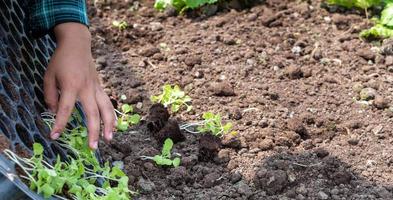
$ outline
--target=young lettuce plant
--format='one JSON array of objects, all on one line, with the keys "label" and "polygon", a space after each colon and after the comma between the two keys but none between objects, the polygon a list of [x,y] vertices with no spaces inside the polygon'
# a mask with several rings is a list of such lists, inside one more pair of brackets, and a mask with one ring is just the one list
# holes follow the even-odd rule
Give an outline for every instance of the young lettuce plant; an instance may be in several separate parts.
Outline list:
[{"label": "young lettuce plant", "polygon": [[172,106],[171,107],[171,111],[175,113],[179,111],[183,105],[186,107],[186,111],[188,112],[192,110],[192,106],[190,104],[191,100],[192,100],[190,96],[186,95],[184,91],[182,91],[178,85],[174,85],[173,88],[170,84],[165,84],[163,87],[162,94],[161,94],[157,96],[151,96],[151,101],[154,103],[160,103],[164,105],[164,107]]},{"label": "young lettuce plant", "polygon": [[139,123],[141,118],[139,114],[132,114],[133,112],[133,108],[132,106],[127,104],[123,104],[121,108],[121,112],[117,111],[116,111],[120,116],[118,117],[117,124],[117,130],[123,132],[127,130],[131,125],[135,125]]},{"label": "young lettuce plant", "polygon": [[[54,196],[60,199],[66,199],[61,196],[71,197],[71,199],[86,200],[118,200],[116,199],[126,200],[130,199],[131,192],[128,188],[128,177],[116,166],[110,167],[108,162],[101,166],[96,157],[94,152],[88,146],[87,128],[79,126],[71,130],[67,128],[59,139],[59,143],[62,147],[70,152],[66,162],[60,160],[59,156],[56,162],[52,165],[46,162],[43,158],[43,146],[37,143],[33,144],[33,155],[30,159],[26,158],[22,158],[9,150],[4,151],[6,155],[20,167],[25,174],[20,176],[30,182],[30,188],[46,197]],[[50,128],[54,123],[54,115],[49,113],[44,113],[41,115]],[[81,121],[82,117],[74,111],[71,121]],[[101,187],[95,186],[97,179],[104,181]]]},{"label": "young lettuce plant", "polygon": [[125,21],[120,21],[114,20],[112,23],[113,27],[117,28],[121,31],[125,30],[128,26],[128,23]]},{"label": "young lettuce plant", "polygon": [[[222,121],[220,114],[215,114],[211,112],[206,112],[202,114],[203,121],[198,122],[189,124],[182,125],[180,128],[188,132],[195,133],[209,133],[217,137],[221,137],[225,134],[232,133],[230,134],[235,135],[238,133],[234,131],[231,132],[232,126],[233,128],[233,124],[229,122],[230,123],[223,124]],[[197,131],[191,130],[192,127],[196,127]]]},{"label": "young lettuce plant", "polygon": [[327,3],[331,5],[337,5],[348,9],[355,8],[359,9],[364,10],[367,18],[368,18],[368,8],[378,8],[375,10],[380,10],[383,8],[381,13],[374,13],[380,16],[380,18],[372,18],[372,21],[376,24],[368,30],[363,30],[360,34],[361,38],[374,39],[380,39],[389,38],[393,36],[393,0],[326,0]]},{"label": "young lettuce plant", "polygon": [[173,159],[171,159],[171,150],[173,146],[173,141],[169,138],[167,138],[164,142],[164,143],[161,154],[160,155],[156,155],[153,157],[143,156],[140,158],[144,159],[153,160],[157,165],[162,166],[171,166],[175,167],[175,168],[179,166],[181,161],[179,157],[177,157]]},{"label": "young lettuce plant", "polygon": [[[53,196],[62,199],[67,199],[62,196],[69,196],[73,199],[84,200],[94,200],[99,199],[104,200],[118,200],[116,199],[126,200],[130,199],[130,192],[128,188],[128,177],[116,166],[110,168],[108,164],[98,170],[93,170],[84,166],[86,165],[81,158],[68,157],[69,162],[62,162],[58,156],[54,165],[47,163],[43,158],[43,154],[44,150],[41,144],[37,143],[33,143],[33,156],[29,159],[20,157],[8,149],[4,151],[5,155],[7,156],[22,169],[25,174],[20,176],[30,182],[30,189],[42,195],[46,198]],[[97,178],[104,178],[104,183],[101,188],[95,185]],[[116,183],[116,186],[112,187],[110,183]]]},{"label": "young lettuce plant", "polygon": [[154,6],[154,8],[160,11],[161,11],[165,10],[168,6],[175,8],[177,12],[182,13],[188,9],[195,9],[200,7],[206,4],[213,4],[218,2],[218,0],[156,0]]}]

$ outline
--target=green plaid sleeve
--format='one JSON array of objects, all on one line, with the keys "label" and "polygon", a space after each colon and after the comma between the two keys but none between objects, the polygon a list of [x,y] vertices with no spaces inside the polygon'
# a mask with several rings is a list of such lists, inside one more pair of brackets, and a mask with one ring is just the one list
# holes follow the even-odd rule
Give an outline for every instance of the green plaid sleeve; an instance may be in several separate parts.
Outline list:
[{"label": "green plaid sleeve", "polygon": [[29,25],[31,34],[36,37],[39,37],[52,32],[54,27],[59,24],[69,22],[77,22],[88,26],[88,21],[86,4],[85,0],[32,0],[31,5],[29,8]]}]

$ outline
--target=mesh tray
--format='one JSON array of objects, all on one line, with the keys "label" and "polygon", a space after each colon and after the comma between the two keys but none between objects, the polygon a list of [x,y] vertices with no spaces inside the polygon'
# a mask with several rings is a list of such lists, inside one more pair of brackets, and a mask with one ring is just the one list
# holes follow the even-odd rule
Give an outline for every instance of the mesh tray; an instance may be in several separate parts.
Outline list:
[{"label": "mesh tray", "polygon": [[[26,33],[24,20],[26,7],[29,1],[23,0],[1,0],[0,3],[0,134],[4,134],[10,140],[10,149],[14,151],[17,146],[32,154],[32,147],[35,142],[41,143],[45,150],[44,154],[48,162],[52,162],[56,159],[56,155],[60,155],[64,159],[67,152],[60,147],[57,142],[49,140],[49,134],[50,130],[39,115],[46,110],[43,101],[43,77],[50,58],[55,48],[55,44],[52,39],[48,36],[38,39],[33,39]],[[12,168],[3,157],[0,157],[1,181],[5,180],[7,170]],[[13,193],[14,189],[10,187],[10,191],[6,191],[0,185],[0,199],[3,199],[5,193]],[[21,188],[25,190],[27,188],[20,186],[23,182],[17,181],[16,187]],[[18,199],[17,195],[12,196],[6,200]],[[97,157],[100,161],[100,157],[97,152]],[[84,116],[79,106],[77,106],[82,114]],[[31,196],[29,191],[26,196]]]}]

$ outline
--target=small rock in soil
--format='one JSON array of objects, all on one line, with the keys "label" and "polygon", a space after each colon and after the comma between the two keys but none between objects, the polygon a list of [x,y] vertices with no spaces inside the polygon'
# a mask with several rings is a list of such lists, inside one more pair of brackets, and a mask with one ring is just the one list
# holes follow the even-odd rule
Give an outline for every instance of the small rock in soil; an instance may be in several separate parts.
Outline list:
[{"label": "small rock in soil", "polygon": [[359,56],[367,60],[371,60],[374,61],[376,56],[375,53],[370,50],[366,49],[361,49],[357,52],[358,56]]},{"label": "small rock in soil", "polygon": [[221,149],[218,153],[218,157],[220,161],[220,163],[225,163],[229,161],[230,159],[230,150],[226,149]]},{"label": "small rock in soil", "polygon": [[242,179],[242,175],[238,172],[234,172],[236,173],[231,174],[230,179],[231,183],[234,184],[241,180]]},{"label": "small rock in soil", "polygon": [[227,45],[235,45],[236,44],[236,40],[234,39],[230,36],[224,36],[222,39],[223,43]]},{"label": "small rock in soil", "polygon": [[155,170],[155,168],[154,164],[150,162],[146,162],[145,164],[144,162],[144,167],[147,171],[151,171]]},{"label": "small rock in soil", "polygon": [[242,119],[242,114],[240,110],[241,109],[234,109],[233,111],[229,113],[229,118],[231,119],[238,120]]},{"label": "small rock in soil", "polygon": [[152,31],[159,31],[163,29],[163,25],[159,22],[151,22],[150,25]]},{"label": "small rock in soil", "polygon": [[200,65],[202,62],[202,61],[201,57],[197,56],[190,56],[192,57],[187,57],[184,62],[185,62],[186,65],[192,67],[196,65]]},{"label": "small rock in soil", "polygon": [[128,90],[126,96],[127,98],[121,101],[125,102],[123,103],[131,104],[135,104],[142,101],[143,99],[142,95],[140,93],[137,89],[132,89],[132,88]]},{"label": "small rock in soil", "polygon": [[354,146],[358,144],[359,143],[359,139],[355,138],[350,138],[348,141],[348,142],[350,145],[354,145]]},{"label": "small rock in soil", "polygon": [[252,195],[252,191],[250,187],[251,186],[248,186],[244,181],[240,181],[236,184],[237,190],[237,192],[243,196],[248,197]]},{"label": "small rock in soil", "polygon": [[214,173],[210,173],[205,176],[203,180],[203,184],[202,182],[203,187],[208,188],[210,188],[218,184],[219,182],[220,175],[218,173],[212,172]]},{"label": "small rock in soil", "polygon": [[373,104],[376,108],[381,109],[385,109],[389,107],[389,104],[387,100],[381,96],[376,96],[373,102]]},{"label": "small rock in soil", "polygon": [[179,167],[171,169],[171,173],[168,177],[169,181],[171,186],[175,187],[182,184],[190,177],[187,176],[189,176],[185,167],[181,166],[179,166]]},{"label": "small rock in soil", "polygon": [[148,180],[146,180],[142,178],[140,178],[137,183],[137,185],[141,190],[142,193],[149,193],[153,191],[155,187],[155,184],[152,182]]},{"label": "small rock in soil", "polygon": [[248,15],[248,17],[247,17],[249,21],[255,21],[258,17],[259,16],[255,13],[250,13],[252,14]]},{"label": "small rock in soil", "polygon": [[100,56],[96,59],[96,63],[99,65],[100,69],[100,70],[106,67],[107,65],[106,57],[104,56]]},{"label": "small rock in soil", "polygon": [[186,166],[187,167],[191,167],[197,164],[198,160],[198,156],[196,155],[192,155],[182,158],[182,165]]},{"label": "small rock in soil", "polygon": [[360,91],[360,96],[361,100],[371,100],[375,98],[378,94],[376,90],[372,88],[365,88]]},{"label": "small rock in soil", "polygon": [[144,49],[143,49],[138,53],[142,56],[146,57],[150,57],[154,55],[155,54],[160,52],[160,49],[156,47],[149,47]]},{"label": "small rock in soil", "polygon": [[129,85],[131,88],[136,88],[142,85],[143,83],[141,81],[134,79],[132,80],[130,80]]},{"label": "small rock in soil", "polygon": [[341,184],[347,184],[352,180],[352,176],[351,173],[343,170],[340,171],[336,172],[332,175],[331,179],[338,185]]},{"label": "small rock in soil", "polygon": [[385,65],[388,66],[392,66],[393,64],[393,56],[387,56],[385,59]]},{"label": "small rock in soil", "polygon": [[319,194],[318,195],[319,199],[324,200],[330,199],[329,198],[329,197],[325,192],[321,191],[317,193]]},{"label": "small rock in soil", "polygon": [[307,130],[304,126],[302,120],[298,118],[293,118],[289,120],[287,124],[289,130],[291,130],[295,132],[300,135],[303,140],[309,138],[309,135]]},{"label": "small rock in soil", "polygon": [[221,82],[218,82],[211,84],[210,89],[212,91],[214,95],[219,96],[235,96],[235,94],[234,90],[232,86],[229,82],[225,81]]},{"label": "small rock in soil", "polygon": [[264,169],[258,171],[254,180],[255,185],[259,188],[266,191],[269,195],[272,195],[282,191],[285,187],[286,188],[289,183],[287,175],[285,171],[281,170],[276,170],[268,171]]},{"label": "small rock in soil", "polygon": [[264,139],[260,141],[257,146],[258,146],[258,147],[261,151],[265,151],[269,150],[273,148],[274,143],[272,139]]},{"label": "small rock in soil", "polygon": [[318,148],[314,150],[314,151],[319,158],[323,158],[329,155],[329,152],[326,150],[322,148]]},{"label": "small rock in soil", "polygon": [[239,149],[241,147],[241,143],[239,139],[239,138],[231,134],[227,134],[225,135],[224,135],[222,139],[222,143],[223,147],[231,148],[235,149]]},{"label": "small rock in soil", "polygon": [[299,79],[303,77],[303,72],[300,67],[292,66],[290,66],[286,68],[286,75],[291,79]]},{"label": "small rock in soil", "polygon": [[364,87],[362,83],[359,82],[355,83],[352,87],[353,91],[358,93],[362,92],[361,91]]},{"label": "small rock in soil", "polygon": [[266,119],[261,119],[263,120],[259,121],[258,126],[262,128],[265,128],[269,126],[268,120]]}]

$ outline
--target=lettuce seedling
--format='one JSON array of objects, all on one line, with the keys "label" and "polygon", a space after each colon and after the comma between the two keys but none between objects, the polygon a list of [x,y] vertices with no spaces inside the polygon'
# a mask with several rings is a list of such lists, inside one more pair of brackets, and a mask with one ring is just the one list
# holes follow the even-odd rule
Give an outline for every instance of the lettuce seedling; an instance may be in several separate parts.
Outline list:
[{"label": "lettuce seedling", "polygon": [[171,7],[175,8],[177,12],[182,13],[186,10],[189,9],[195,9],[207,4],[213,4],[218,2],[218,0],[156,0],[154,6],[154,8],[160,11],[162,11],[166,9],[167,7]]},{"label": "lettuce seedling", "polygon": [[154,157],[142,156],[143,159],[146,159],[153,160],[157,165],[162,166],[171,166],[175,167],[175,168],[179,166],[181,161],[179,157],[177,157],[173,159],[171,159],[171,150],[173,146],[173,141],[169,138],[167,138],[164,142],[164,143],[161,154],[159,155],[155,155]]},{"label": "lettuce seedling", "polygon": [[[235,131],[231,131],[231,130],[233,126],[230,122],[225,124],[225,126],[222,122],[222,119],[220,115],[221,114],[214,114],[211,112],[206,112],[202,114],[203,121],[198,122],[186,124],[183,125],[179,128],[188,132],[197,134],[198,133],[209,133],[215,136],[220,137],[224,135],[229,133],[236,136],[237,132]],[[189,128],[196,127],[197,132]]]},{"label": "lettuce seedling", "polygon": [[128,23],[125,21],[120,21],[114,20],[112,23],[113,27],[117,28],[121,31],[125,30],[128,26]]},{"label": "lettuce seedling", "polygon": [[186,111],[188,112],[192,110],[192,106],[190,105],[189,105],[191,101],[192,100],[190,96],[186,95],[184,91],[182,91],[178,85],[174,85],[173,88],[170,84],[165,84],[163,87],[162,94],[161,94],[157,96],[151,96],[151,101],[155,103],[160,103],[164,105],[164,107],[172,106],[171,107],[171,111],[175,113],[179,111],[180,110],[182,106],[186,106]]},{"label": "lettuce seedling", "polygon": [[[83,158],[78,156],[74,157],[68,157],[68,161],[66,162],[61,161],[58,155],[56,162],[52,165],[46,162],[43,158],[43,154],[44,150],[41,144],[37,143],[33,143],[33,156],[29,159],[20,157],[8,149],[3,152],[25,172],[20,178],[24,178],[30,182],[30,189],[42,195],[46,198],[53,196],[61,199],[65,199],[61,196],[69,196],[73,199],[88,200],[104,199],[107,200],[126,200],[130,199],[130,191],[128,188],[128,177],[116,166],[110,168],[108,163],[103,167],[98,166],[100,169],[91,169],[89,165],[94,163],[87,163]],[[99,187],[95,185],[97,178],[102,178],[104,181],[103,185]],[[116,186],[111,186],[110,182],[115,183]]]},{"label": "lettuce seedling", "polygon": [[141,118],[139,114],[132,114],[133,112],[133,108],[132,106],[127,104],[123,104],[121,108],[121,112],[116,112],[121,115],[119,116],[117,122],[117,130],[123,132],[127,130],[131,125],[135,125],[139,123]]},{"label": "lettuce seedling", "polygon": [[216,114],[216,115],[211,112],[207,112],[203,114],[202,117],[204,119],[204,123],[197,128],[198,131],[205,133],[209,132],[210,133],[215,136],[217,136],[219,137],[225,134],[229,133],[229,132],[232,128],[233,125],[230,122],[223,125],[222,120],[220,114]]}]

